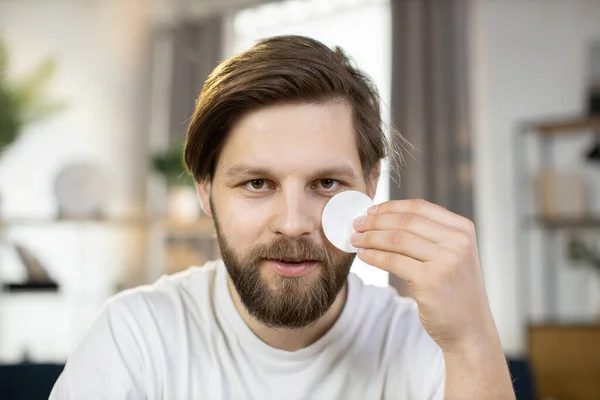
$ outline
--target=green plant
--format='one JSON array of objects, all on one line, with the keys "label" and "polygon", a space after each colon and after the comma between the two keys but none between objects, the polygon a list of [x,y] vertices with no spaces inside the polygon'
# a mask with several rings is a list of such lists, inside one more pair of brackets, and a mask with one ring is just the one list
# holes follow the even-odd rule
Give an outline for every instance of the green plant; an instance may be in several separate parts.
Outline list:
[{"label": "green plant", "polygon": [[571,237],[568,243],[567,255],[570,260],[586,264],[595,269],[600,273],[600,251],[598,251],[597,246],[592,246],[587,244],[580,238],[575,237]]},{"label": "green plant", "polygon": [[12,83],[8,77],[9,56],[7,46],[0,40],[0,151],[3,151],[18,138],[26,125],[43,119],[54,114],[65,107],[65,102],[52,101],[47,98],[45,93],[49,82],[56,72],[56,60],[51,57],[46,58],[21,80]]},{"label": "green plant", "polygon": [[193,185],[194,182],[191,176],[186,170],[184,166],[182,156],[185,142],[183,140],[172,143],[170,147],[164,151],[155,153],[151,155],[151,159],[152,169],[164,177],[169,186],[178,186]]}]

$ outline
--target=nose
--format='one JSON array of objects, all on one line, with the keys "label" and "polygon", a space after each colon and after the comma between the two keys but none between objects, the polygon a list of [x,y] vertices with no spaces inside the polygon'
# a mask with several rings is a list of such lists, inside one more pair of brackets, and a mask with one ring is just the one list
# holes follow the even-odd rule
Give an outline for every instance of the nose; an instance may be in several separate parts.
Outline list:
[{"label": "nose", "polygon": [[293,238],[305,235],[310,235],[316,232],[319,225],[320,217],[316,202],[308,194],[301,190],[290,190],[286,192],[282,191],[273,208],[272,231],[277,234],[282,234]]}]

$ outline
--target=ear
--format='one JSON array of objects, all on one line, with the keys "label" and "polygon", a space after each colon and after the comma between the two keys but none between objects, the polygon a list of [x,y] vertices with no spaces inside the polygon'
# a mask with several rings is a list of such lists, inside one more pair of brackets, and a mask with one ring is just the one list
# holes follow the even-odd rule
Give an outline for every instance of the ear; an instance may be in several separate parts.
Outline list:
[{"label": "ear", "polygon": [[212,210],[210,204],[210,197],[211,181],[208,176],[204,181],[195,183],[196,188],[199,198],[202,209],[208,216],[212,217]]},{"label": "ear", "polygon": [[381,161],[378,161],[376,165],[373,168],[367,182],[367,195],[372,198],[376,197],[375,196],[377,187],[381,172]]}]

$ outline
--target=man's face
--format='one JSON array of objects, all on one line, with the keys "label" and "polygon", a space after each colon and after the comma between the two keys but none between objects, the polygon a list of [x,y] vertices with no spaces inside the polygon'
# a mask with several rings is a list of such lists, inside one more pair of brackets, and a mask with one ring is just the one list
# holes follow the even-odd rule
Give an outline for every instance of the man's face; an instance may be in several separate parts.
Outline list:
[{"label": "man's face", "polygon": [[321,226],[321,214],[326,203],[335,194],[349,189],[367,192],[355,140],[355,134],[350,106],[342,101],[322,104],[301,104],[272,106],[247,114],[234,126],[221,152],[212,181],[198,186],[204,209],[214,217],[222,257],[241,301],[249,313],[265,325],[283,328],[300,328],[312,324],[327,311],[343,287],[355,256],[335,249],[325,238]]}]

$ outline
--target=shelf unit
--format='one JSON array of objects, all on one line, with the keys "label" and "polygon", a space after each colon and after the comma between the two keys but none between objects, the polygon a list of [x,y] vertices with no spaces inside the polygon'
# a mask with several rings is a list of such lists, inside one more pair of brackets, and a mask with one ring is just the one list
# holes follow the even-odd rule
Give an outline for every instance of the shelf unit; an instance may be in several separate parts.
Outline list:
[{"label": "shelf unit", "polygon": [[[168,243],[185,241],[190,242],[199,239],[208,239],[213,242],[211,247],[216,248],[216,242],[213,235],[214,231],[213,220],[203,215],[196,219],[176,219],[165,217],[120,217],[86,218],[47,218],[21,217],[0,219],[0,241],[4,241],[3,233],[10,228],[29,227],[43,228],[63,225],[69,225],[78,228],[93,226],[110,226],[128,229],[142,229],[145,233],[158,229],[164,239],[165,247]],[[28,292],[37,291],[57,291],[45,285],[38,285],[25,283],[3,282],[4,289],[10,291]],[[147,247],[152,246],[146,241]],[[4,280],[0,276],[0,281]]]},{"label": "shelf unit", "polygon": [[589,215],[585,219],[579,218],[564,217],[556,218],[550,218],[543,216],[530,217],[525,220],[524,227],[534,226],[537,225],[549,230],[572,229],[596,229],[600,228],[600,216]]},{"label": "shelf unit", "polygon": [[[14,243],[24,243],[29,250],[28,239],[53,241],[58,236],[58,249],[47,258],[42,251],[39,256],[52,277],[57,280],[58,288],[47,285],[35,285],[10,278],[0,264],[0,362],[21,362],[24,352],[32,353],[36,359],[64,362],[70,351],[92,322],[97,312],[108,297],[123,289],[147,283],[153,283],[158,277],[189,267],[188,260],[193,259],[201,263],[203,258],[214,258],[218,251],[212,219],[203,214],[194,219],[177,219],[159,216],[115,216],[100,218],[7,217],[0,220],[0,241],[3,251],[12,251]],[[123,270],[108,265],[105,273],[101,272],[106,262],[110,263],[113,255],[97,248],[94,241],[97,237],[110,239],[114,235],[117,242],[124,238],[128,240],[124,246],[111,244],[106,249],[118,249],[119,253],[115,260]],[[67,275],[53,273],[66,259],[69,263]],[[49,332],[47,337],[36,332]],[[36,258],[39,251],[33,248]],[[81,277],[81,283],[73,285]],[[97,261],[97,256],[101,256],[102,261]]]},{"label": "shelf unit", "polygon": [[531,262],[532,256],[530,231],[537,228],[541,234],[542,243],[541,260],[544,270],[543,294],[545,310],[544,320],[548,322],[558,321],[558,306],[556,293],[558,293],[558,261],[553,252],[557,245],[557,237],[559,232],[566,230],[589,230],[600,229],[600,215],[587,215],[583,217],[575,217],[563,216],[549,217],[537,214],[532,215],[527,213],[527,206],[533,198],[522,190],[525,179],[530,180],[530,169],[528,155],[527,136],[533,135],[538,157],[537,169],[552,168],[555,160],[552,148],[553,141],[558,138],[590,135],[600,131],[600,116],[593,117],[579,117],[527,122],[520,125],[514,137],[514,145],[513,154],[515,158],[515,207],[517,218],[517,230],[516,241],[518,264],[519,304],[524,316],[523,321],[529,321],[531,317]]}]

